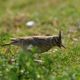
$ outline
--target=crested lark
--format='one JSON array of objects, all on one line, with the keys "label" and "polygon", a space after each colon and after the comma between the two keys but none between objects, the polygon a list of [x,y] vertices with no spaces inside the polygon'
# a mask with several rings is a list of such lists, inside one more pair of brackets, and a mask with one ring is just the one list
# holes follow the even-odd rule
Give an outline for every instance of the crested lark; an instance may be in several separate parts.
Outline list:
[{"label": "crested lark", "polygon": [[61,48],[62,47],[66,48],[62,45],[61,35],[61,31],[59,31],[59,35],[57,36],[33,36],[22,38],[16,38],[12,39],[10,43],[9,44],[5,44],[2,46],[12,45],[16,45],[21,47],[25,50],[31,50],[33,46],[33,50],[34,48],[38,51],[37,52],[43,53],[41,52],[45,52],[51,49],[52,47],[57,46]]}]

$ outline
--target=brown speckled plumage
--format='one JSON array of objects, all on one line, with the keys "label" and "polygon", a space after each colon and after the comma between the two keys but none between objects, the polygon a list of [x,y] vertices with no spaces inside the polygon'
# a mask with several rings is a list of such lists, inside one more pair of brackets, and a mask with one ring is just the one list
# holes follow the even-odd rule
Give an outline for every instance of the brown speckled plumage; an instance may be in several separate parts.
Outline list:
[{"label": "brown speckled plumage", "polygon": [[23,38],[19,38],[15,39],[17,38],[12,39],[11,43],[3,45],[3,46],[10,45],[10,44],[20,46],[24,49],[26,50],[29,49],[31,48],[28,48],[30,44],[31,45],[36,48],[38,48],[36,49],[40,52],[45,52],[52,48],[52,47],[56,46],[61,47],[65,47],[62,45],[61,36],[61,31],[60,31],[58,36],[32,36]]}]

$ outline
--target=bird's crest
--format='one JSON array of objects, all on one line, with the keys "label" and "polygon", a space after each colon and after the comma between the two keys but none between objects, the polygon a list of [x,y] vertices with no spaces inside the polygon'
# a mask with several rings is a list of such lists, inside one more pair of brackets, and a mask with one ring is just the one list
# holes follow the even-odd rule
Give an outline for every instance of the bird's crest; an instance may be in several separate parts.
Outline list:
[{"label": "bird's crest", "polygon": [[61,31],[59,31],[58,39],[59,41],[59,47],[64,47],[65,48],[63,44],[62,43],[62,38]]}]

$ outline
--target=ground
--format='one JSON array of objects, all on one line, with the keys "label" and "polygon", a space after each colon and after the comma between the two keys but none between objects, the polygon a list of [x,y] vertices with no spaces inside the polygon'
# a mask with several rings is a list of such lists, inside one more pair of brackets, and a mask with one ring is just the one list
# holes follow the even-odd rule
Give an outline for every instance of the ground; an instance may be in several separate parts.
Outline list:
[{"label": "ground", "polygon": [[[0,0],[0,45],[2,45],[9,42],[11,38],[27,36],[40,35],[57,35],[60,30],[62,31],[62,39],[64,46],[65,44],[66,49],[62,48],[62,49],[55,47],[49,51],[42,54],[37,55],[37,59],[40,59],[36,61],[35,60],[33,54],[36,54],[34,53],[30,54],[32,55],[27,55],[31,53],[27,52],[25,53],[21,48],[16,46],[12,46],[0,47],[0,80],[80,80],[80,1],[78,0]],[[32,21],[36,24],[33,26],[27,26],[26,23],[30,21]]]}]

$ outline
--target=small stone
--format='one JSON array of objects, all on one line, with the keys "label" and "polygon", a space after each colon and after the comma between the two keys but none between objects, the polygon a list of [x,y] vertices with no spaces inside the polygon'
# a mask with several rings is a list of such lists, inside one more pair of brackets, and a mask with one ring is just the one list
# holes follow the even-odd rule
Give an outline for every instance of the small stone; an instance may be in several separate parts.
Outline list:
[{"label": "small stone", "polygon": [[26,23],[26,27],[27,25],[29,28],[33,28],[31,27],[35,26],[35,22],[33,21],[29,21]]}]

